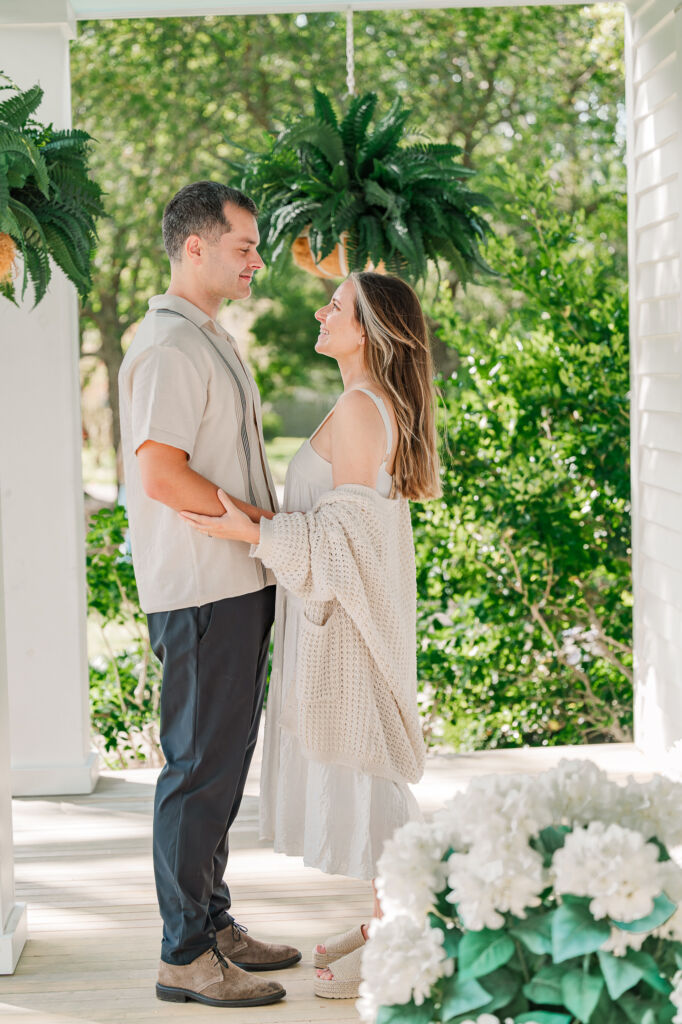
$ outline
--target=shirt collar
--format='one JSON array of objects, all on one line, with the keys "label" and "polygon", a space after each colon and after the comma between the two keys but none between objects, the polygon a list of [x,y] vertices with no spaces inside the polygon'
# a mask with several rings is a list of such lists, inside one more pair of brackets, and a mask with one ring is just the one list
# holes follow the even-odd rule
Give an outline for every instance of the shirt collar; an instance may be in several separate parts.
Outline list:
[{"label": "shirt collar", "polygon": [[153,296],[149,301],[149,310],[163,308],[172,310],[185,316],[200,328],[207,329],[218,336],[226,339],[233,343],[232,339],[222,326],[212,319],[203,311],[188,300],[175,295],[163,294]]}]

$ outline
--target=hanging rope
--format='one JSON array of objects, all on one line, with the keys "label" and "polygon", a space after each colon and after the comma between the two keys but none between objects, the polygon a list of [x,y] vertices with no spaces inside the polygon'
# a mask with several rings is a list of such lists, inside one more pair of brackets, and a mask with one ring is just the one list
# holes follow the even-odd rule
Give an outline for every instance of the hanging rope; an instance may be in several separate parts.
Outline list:
[{"label": "hanging rope", "polygon": [[346,82],[349,96],[355,96],[355,66],[354,43],[353,18],[353,8],[349,4],[346,14],[346,53],[347,75]]}]

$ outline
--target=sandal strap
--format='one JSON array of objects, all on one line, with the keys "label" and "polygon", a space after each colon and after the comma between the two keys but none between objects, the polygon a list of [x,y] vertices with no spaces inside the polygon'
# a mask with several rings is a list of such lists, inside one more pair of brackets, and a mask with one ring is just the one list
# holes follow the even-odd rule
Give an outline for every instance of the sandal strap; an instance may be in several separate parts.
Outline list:
[{"label": "sandal strap", "polygon": [[357,981],[361,981],[361,964],[363,951],[362,947],[358,947],[347,954],[333,962],[329,967],[333,974],[333,981],[344,982]]},{"label": "sandal strap", "polygon": [[340,958],[364,945],[365,941],[361,925],[358,925],[344,933],[340,933],[322,942],[326,950],[326,955]]}]

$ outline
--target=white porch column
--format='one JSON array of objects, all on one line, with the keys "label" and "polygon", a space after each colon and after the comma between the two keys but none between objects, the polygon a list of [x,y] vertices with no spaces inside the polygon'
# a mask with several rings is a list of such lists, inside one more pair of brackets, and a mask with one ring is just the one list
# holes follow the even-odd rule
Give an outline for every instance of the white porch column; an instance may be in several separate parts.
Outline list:
[{"label": "white porch column", "polygon": [[629,132],[628,142],[632,427],[633,550],[635,658],[635,736],[639,747],[657,757],[682,737],[682,281],[680,271],[682,248],[682,14],[676,0],[635,0],[626,12],[627,93]]},{"label": "white porch column", "polygon": [[[11,974],[15,968],[27,937],[26,914],[26,905],[15,903],[10,775],[7,669],[4,614],[0,604],[0,974]],[[0,544],[0,595],[2,591],[3,571],[2,560],[2,548]]]},{"label": "white porch column", "polygon": [[[17,795],[86,793],[92,791],[97,775],[96,757],[90,750],[89,729],[83,503],[80,456],[81,438],[78,361],[78,322],[75,290],[55,267],[49,293],[34,310],[30,294],[19,309],[0,297],[0,479],[4,517],[1,538],[5,571],[5,603],[13,792]],[[75,25],[69,0],[30,4],[11,0],[0,7],[0,67],[24,89],[38,82],[46,92],[37,116],[61,129],[71,126],[69,48]]]}]

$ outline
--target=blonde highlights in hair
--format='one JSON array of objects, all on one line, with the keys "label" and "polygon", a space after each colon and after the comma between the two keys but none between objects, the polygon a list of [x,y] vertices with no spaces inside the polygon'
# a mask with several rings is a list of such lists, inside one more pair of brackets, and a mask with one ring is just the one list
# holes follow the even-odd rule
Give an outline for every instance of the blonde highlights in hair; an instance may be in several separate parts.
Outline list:
[{"label": "blonde highlights in hair", "polygon": [[392,403],[397,421],[399,434],[393,470],[394,490],[410,500],[427,500],[441,495],[435,416],[435,394],[433,382],[433,369],[426,324],[419,300],[413,289],[398,277],[370,272],[356,272],[349,275],[356,289],[355,316],[365,335],[365,362],[368,375],[377,388],[386,392]]}]

